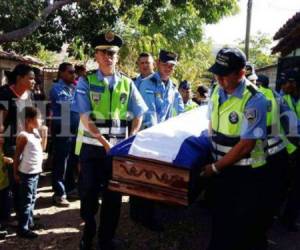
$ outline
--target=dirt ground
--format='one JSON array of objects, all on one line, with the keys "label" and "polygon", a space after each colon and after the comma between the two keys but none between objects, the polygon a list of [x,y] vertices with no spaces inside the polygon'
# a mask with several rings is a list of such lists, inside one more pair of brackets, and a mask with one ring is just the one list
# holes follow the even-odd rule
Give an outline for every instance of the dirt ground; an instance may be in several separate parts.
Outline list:
[{"label": "dirt ground", "polygon": [[[205,250],[208,243],[210,227],[210,217],[208,211],[196,203],[187,209],[185,208],[174,207],[171,209],[165,209],[168,219],[164,233],[154,233],[137,224],[133,223],[129,218],[128,211],[128,197],[123,197],[123,201],[121,218],[117,234],[118,237],[124,240],[125,244],[123,249],[136,250]],[[60,208],[53,206],[51,201],[52,193],[51,187],[49,184],[50,177],[49,176],[41,178],[39,191],[39,196],[35,213],[41,217],[39,223],[44,224],[44,229],[36,231],[40,236],[34,240],[27,240],[16,237],[15,228],[10,228],[9,235],[6,240],[0,241],[0,250],[37,250],[60,249],[69,250],[78,249],[79,242],[83,225],[79,215],[79,201],[72,201],[70,208]],[[300,250],[300,233],[288,233],[276,223],[270,235],[270,250]]]}]

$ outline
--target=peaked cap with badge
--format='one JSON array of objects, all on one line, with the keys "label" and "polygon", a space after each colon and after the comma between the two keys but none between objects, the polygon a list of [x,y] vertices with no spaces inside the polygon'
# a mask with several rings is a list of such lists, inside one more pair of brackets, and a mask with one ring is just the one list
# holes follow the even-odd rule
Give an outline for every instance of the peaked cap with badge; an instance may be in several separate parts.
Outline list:
[{"label": "peaked cap with badge", "polygon": [[240,49],[236,48],[223,48],[217,54],[215,63],[209,69],[209,71],[217,75],[224,76],[228,75],[234,72],[235,71],[243,69],[246,65],[246,57],[245,55]]},{"label": "peaked cap with badge", "polygon": [[103,50],[117,52],[122,47],[123,43],[123,42],[122,38],[111,31],[105,33],[103,33],[95,38],[92,43],[92,47],[96,49],[94,50]]},{"label": "peaked cap with badge", "polygon": [[159,60],[165,63],[168,63],[176,65],[178,60],[178,55],[175,53],[168,51],[164,50],[160,50],[159,56]]}]

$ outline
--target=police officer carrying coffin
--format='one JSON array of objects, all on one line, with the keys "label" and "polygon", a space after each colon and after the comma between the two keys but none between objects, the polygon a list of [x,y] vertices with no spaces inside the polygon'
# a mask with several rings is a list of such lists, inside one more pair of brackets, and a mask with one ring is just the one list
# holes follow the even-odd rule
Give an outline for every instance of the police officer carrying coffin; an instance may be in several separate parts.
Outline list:
[{"label": "police officer carrying coffin", "polygon": [[102,192],[102,203],[100,217],[100,223],[98,233],[98,245],[99,249],[113,249],[116,242],[113,238],[118,222],[121,203],[121,194],[112,192],[107,189],[107,182],[111,175],[111,170],[110,159],[107,153],[113,145],[127,136],[127,126],[128,114],[133,118],[132,123],[131,134],[135,134],[139,129],[142,122],[142,117],[147,108],[143,100],[131,79],[130,79],[116,71],[115,67],[118,60],[118,52],[123,43],[120,37],[111,32],[108,32],[97,37],[94,42],[95,56],[99,69],[88,74],[86,78],[81,77],[78,83],[75,94],[74,110],[80,112],[80,122],[77,140],[77,151],[80,151],[80,167],[79,188],[81,205],[80,210],[81,216],[85,223],[84,231],[80,244],[80,249],[91,249],[92,245],[92,241],[96,233],[96,222],[95,218],[98,208],[98,200],[100,192]]},{"label": "police officer carrying coffin", "polygon": [[215,63],[209,70],[215,74],[218,83],[212,91],[209,114],[210,118],[211,137],[213,146],[214,163],[204,166],[203,176],[213,176],[212,183],[212,232],[209,250],[242,250],[252,249],[255,241],[258,236],[255,230],[259,223],[258,219],[261,212],[259,195],[263,185],[263,180],[261,170],[265,167],[266,162],[263,142],[266,136],[266,100],[262,94],[256,91],[249,81],[245,79],[245,72],[246,58],[243,52],[235,48],[224,48],[218,52]]}]

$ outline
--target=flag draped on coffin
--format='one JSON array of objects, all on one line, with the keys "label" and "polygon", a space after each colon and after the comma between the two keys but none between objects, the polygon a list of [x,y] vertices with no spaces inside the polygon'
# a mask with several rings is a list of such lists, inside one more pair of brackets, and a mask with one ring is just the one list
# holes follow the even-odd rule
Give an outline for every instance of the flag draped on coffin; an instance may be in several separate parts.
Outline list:
[{"label": "flag draped on coffin", "polygon": [[209,158],[211,147],[207,132],[208,125],[207,114],[207,106],[202,106],[187,112],[179,115],[155,126],[144,130],[114,146],[110,151],[110,155],[115,156],[126,156],[130,155],[143,158],[158,160],[164,162],[171,163],[179,167],[188,168],[205,164]]}]

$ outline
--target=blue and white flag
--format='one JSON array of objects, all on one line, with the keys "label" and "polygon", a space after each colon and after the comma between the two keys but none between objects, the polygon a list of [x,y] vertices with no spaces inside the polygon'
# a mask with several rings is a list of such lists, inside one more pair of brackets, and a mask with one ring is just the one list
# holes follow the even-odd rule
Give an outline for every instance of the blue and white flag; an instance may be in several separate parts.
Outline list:
[{"label": "blue and white flag", "polygon": [[182,114],[152,127],[138,132],[137,135],[133,136],[114,146],[110,151],[110,155],[115,156],[127,156],[129,155],[149,159],[159,160],[160,161],[173,164],[179,167],[186,168],[191,168],[195,166],[200,166],[206,163],[210,155],[211,144],[210,143],[207,132],[208,125],[207,112],[207,106],[202,106]]}]

